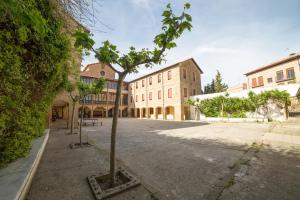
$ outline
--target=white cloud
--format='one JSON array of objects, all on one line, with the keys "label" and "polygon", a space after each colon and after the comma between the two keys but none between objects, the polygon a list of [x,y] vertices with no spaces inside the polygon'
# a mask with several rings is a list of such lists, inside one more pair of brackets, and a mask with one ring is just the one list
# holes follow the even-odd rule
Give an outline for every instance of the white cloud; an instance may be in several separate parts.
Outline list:
[{"label": "white cloud", "polygon": [[202,46],[200,46],[196,48],[193,53],[195,55],[197,55],[205,53],[209,53],[226,54],[237,54],[239,53],[238,50],[230,48],[216,47]]}]

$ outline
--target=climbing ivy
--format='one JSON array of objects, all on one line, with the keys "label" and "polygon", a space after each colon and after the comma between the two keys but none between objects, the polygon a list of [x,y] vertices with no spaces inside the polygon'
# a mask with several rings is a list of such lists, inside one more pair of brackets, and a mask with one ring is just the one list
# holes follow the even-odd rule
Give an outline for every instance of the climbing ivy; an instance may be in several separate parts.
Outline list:
[{"label": "climbing ivy", "polygon": [[30,149],[32,139],[39,136],[43,133],[45,121],[49,108],[50,104],[55,96],[62,87],[68,73],[68,67],[66,60],[68,59],[70,46],[67,36],[62,31],[62,23],[58,17],[54,1],[36,0],[5,0],[0,2],[0,78],[1,82],[0,87],[0,167],[18,158],[26,155]]},{"label": "climbing ivy", "polygon": [[290,104],[290,97],[289,93],[285,91],[273,90],[268,90],[270,91],[265,91],[259,94],[255,94],[254,92],[249,92],[248,97],[244,98],[231,97],[227,94],[224,96],[218,96],[213,98],[201,100],[202,101],[196,100],[188,100],[188,104],[195,106],[202,113],[208,117],[238,117],[242,118],[246,117],[246,112],[254,112],[261,108],[265,110],[264,115],[268,115],[268,110],[267,108],[270,101],[276,104],[281,108],[285,108],[287,113],[287,108]]}]

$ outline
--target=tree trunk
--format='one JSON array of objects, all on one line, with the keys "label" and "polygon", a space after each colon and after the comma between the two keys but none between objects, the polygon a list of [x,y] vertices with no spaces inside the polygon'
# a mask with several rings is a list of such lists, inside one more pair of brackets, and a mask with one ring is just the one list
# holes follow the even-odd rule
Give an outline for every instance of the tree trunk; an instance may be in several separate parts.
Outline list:
[{"label": "tree trunk", "polygon": [[125,74],[121,73],[119,73],[119,77],[118,79],[116,97],[114,106],[113,119],[111,133],[111,141],[110,160],[110,184],[112,188],[115,184],[115,151],[116,135],[118,119],[119,107],[120,100],[121,96],[121,92],[123,80],[125,76]]},{"label": "tree trunk", "polygon": [[75,103],[77,102],[72,101],[72,114],[71,123],[71,127],[70,134],[73,134],[74,123],[74,119],[75,107]]},{"label": "tree trunk", "polygon": [[288,104],[286,102],[284,106],[285,114],[285,119],[287,120],[289,116]]},{"label": "tree trunk", "polygon": [[81,117],[80,122],[80,132],[79,130],[80,133],[79,134],[80,146],[82,145],[82,124],[83,120],[84,108],[85,100],[85,96],[83,96],[82,101]]}]

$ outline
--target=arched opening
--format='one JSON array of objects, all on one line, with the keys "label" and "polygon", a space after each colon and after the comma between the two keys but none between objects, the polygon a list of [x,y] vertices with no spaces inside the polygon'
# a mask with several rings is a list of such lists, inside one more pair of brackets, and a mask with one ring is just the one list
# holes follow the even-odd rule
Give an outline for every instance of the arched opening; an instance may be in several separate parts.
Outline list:
[{"label": "arched opening", "polygon": [[[91,109],[90,108],[85,106],[84,108],[83,117],[84,118],[90,118],[91,116]],[[78,113],[78,117],[81,118],[82,107],[80,107]]]},{"label": "arched opening", "polygon": [[190,108],[188,107],[184,107],[184,120],[190,120]]},{"label": "arched opening", "polygon": [[154,110],[154,108],[150,107],[149,110],[149,116],[151,119],[155,119]]},{"label": "arched opening", "polygon": [[146,118],[146,108],[142,108],[142,118]]},{"label": "arched opening", "polygon": [[122,110],[122,117],[127,117],[128,115],[128,109],[126,108]]},{"label": "arched opening", "polygon": [[53,102],[51,114],[51,118],[50,118],[52,122],[51,125],[53,127],[64,127],[68,128],[69,120],[69,111],[70,113],[69,107],[69,103],[65,101],[61,100],[57,100]]},{"label": "arched opening", "polygon": [[136,111],[136,117],[138,118],[142,117],[140,115],[140,108],[137,108]]},{"label": "arched opening", "polygon": [[106,112],[105,108],[101,107],[96,107],[93,112],[93,117],[97,118],[101,118],[106,117]]},{"label": "arched opening", "polygon": [[162,107],[161,109],[161,107],[157,107],[156,110],[156,118],[159,119],[163,119]]},{"label": "arched opening", "polygon": [[135,112],[134,108],[131,108],[130,111],[130,115],[131,117],[135,117]]},{"label": "arched opening", "polygon": [[113,108],[112,108],[108,110],[108,117],[113,117]]},{"label": "arched opening", "polygon": [[173,120],[175,116],[175,111],[174,107],[170,106],[169,106],[165,108],[165,119],[169,120]]}]

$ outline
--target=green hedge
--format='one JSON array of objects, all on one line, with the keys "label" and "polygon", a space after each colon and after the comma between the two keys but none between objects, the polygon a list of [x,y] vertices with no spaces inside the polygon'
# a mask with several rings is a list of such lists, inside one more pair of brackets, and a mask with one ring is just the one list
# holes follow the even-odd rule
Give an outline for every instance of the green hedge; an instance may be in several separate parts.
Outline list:
[{"label": "green hedge", "polygon": [[1,83],[0,86],[0,168],[14,160],[27,154],[30,149],[32,139],[43,134],[45,120],[50,104],[57,93],[61,88],[66,79],[68,70],[66,64],[69,54],[69,42],[65,34],[62,33],[62,22],[60,22],[55,11],[55,6],[44,0],[5,0],[0,3],[0,76]]},{"label": "green hedge", "polygon": [[246,98],[240,98],[221,96],[220,96],[209,99],[202,100],[198,107],[201,111],[204,114],[208,117],[235,117],[242,118],[246,117],[246,112],[253,111],[255,110],[255,108],[251,102]]}]

